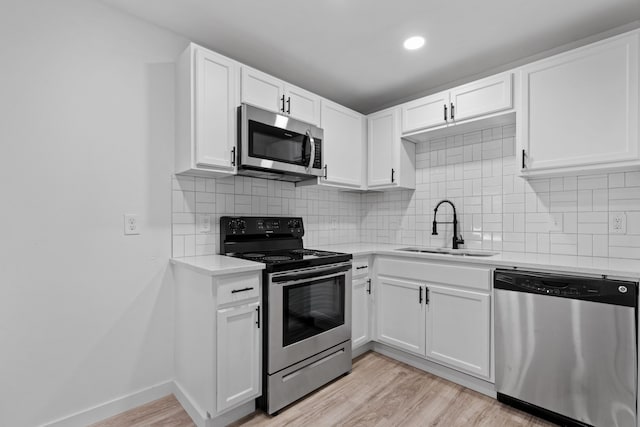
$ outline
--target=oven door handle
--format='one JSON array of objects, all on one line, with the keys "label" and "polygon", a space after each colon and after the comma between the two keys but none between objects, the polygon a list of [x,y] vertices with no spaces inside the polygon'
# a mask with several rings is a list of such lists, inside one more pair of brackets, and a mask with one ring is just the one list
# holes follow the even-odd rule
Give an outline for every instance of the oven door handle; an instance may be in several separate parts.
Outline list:
[{"label": "oven door handle", "polygon": [[351,264],[323,269],[315,269],[312,271],[281,275],[272,277],[270,282],[281,284],[288,285],[306,281],[307,279],[312,278],[318,280],[340,275],[342,273],[351,270]]}]

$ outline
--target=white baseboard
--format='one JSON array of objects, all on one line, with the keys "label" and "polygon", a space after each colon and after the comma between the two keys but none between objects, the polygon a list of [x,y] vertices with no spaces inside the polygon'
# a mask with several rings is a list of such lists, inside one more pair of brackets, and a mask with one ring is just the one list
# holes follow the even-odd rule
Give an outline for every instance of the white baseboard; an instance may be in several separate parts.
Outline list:
[{"label": "white baseboard", "polygon": [[469,375],[460,372],[436,363],[418,357],[377,342],[373,344],[373,351],[377,352],[384,355],[440,377],[496,399],[495,385],[488,381]]},{"label": "white baseboard", "polygon": [[45,427],[84,427],[134,408],[165,396],[172,394],[174,387],[173,381],[167,381],[126,395],[87,409],[42,425]]},{"label": "white baseboard", "polygon": [[369,351],[373,350],[373,344],[375,344],[371,341],[368,342],[352,350],[352,359],[353,359]]},{"label": "white baseboard", "polygon": [[179,402],[191,418],[194,423],[198,427],[224,427],[250,414],[255,411],[255,399],[220,415],[213,419],[209,418],[209,414],[199,408],[177,382],[174,382],[174,395]]},{"label": "white baseboard", "polygon": [[193,401],[185,391],[181,387],[178,382],[174,381],[173,384],[173,393],[176,398],[190,417],[197,427],[206,427],[208,422],[208,418],[205,411],[204,411],[197,405]]}]

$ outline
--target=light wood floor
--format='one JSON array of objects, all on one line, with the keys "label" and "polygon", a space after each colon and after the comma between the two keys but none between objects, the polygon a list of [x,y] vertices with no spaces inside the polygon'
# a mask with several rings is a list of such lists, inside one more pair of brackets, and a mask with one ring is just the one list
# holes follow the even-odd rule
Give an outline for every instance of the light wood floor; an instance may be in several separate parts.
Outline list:
[{"label": "light wood floor", "polygon": [[[272,417],[258,411],[236,422],[231,426],[297,426],[432,426],[449,427],[464,426],[509,427],[513,426],[540,427],[554,425],[511,408],[483,395],[376,353],[370,352],[354,360],[352,373],[322,388]],[[194,426],[190,419],[173,396],[169,396],[96,424],[92,427],[137,426],[155,426],[178,427]]]}]

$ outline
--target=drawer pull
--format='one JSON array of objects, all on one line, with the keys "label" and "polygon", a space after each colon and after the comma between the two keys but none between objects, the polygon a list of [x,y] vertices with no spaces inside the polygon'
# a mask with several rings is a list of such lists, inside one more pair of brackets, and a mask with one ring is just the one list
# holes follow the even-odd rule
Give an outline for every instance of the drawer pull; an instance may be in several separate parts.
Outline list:
[{"label": "drawer pull", "polygon": [[359,266],[355,268],[357,269],[356,270],[366,269],[368,266]]},{"label": "drawer pull", "polygon": [[237,293],[249,291],[255,289],[252,287],[246,287],[248,288],[239,289],[235,289],[231,291],[232,294]]}]

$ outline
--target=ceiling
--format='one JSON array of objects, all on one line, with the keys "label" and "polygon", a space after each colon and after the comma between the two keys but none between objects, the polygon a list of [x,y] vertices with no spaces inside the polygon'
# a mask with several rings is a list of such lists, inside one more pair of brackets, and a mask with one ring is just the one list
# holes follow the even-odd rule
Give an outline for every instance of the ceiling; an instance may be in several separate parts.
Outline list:
[{"label": "ceiling", "polygon": [[[182,35],[213,50],[364,113],[417,97],[449,83],[459,83],[477,76],[500,70],[506,65],[542,52],[640,19],[640,0],[319,0],[101,0],[106,3]],[[412,34],[426,37],[426,45],[416,52],[402,49],[403,40]]]}]

